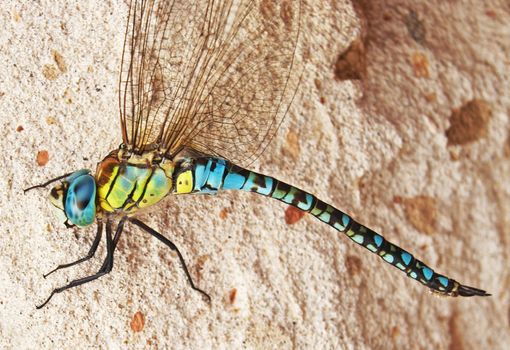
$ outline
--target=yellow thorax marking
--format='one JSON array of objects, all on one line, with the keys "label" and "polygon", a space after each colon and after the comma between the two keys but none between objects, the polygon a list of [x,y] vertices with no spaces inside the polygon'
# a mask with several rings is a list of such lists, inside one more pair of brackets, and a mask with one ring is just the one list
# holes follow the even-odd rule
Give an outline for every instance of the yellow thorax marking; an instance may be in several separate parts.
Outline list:
[{"label": "yellow thorax marking", "polygon": [[179,174],[176,181],[176,193],[180,194],[189,193],[192,191],[193,183],[193,175],[191,170],[187,170]]}]

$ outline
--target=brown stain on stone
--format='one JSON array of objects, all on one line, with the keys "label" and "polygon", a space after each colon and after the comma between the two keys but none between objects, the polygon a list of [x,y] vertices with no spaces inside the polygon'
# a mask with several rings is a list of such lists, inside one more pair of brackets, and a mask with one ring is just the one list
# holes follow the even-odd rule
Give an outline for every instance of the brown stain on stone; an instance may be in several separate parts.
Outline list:
[{"label": "brown stain on stone", "polygon": [[351,44],[342,54],[340,54],[335,64],[334,72],[335,76],[338,80],[362,80],[366,75],[367,66],[365,44],[361,38],[356,38]]},{"label": "brown stain on stone", "polygon": [[459,327],[457,319],[458,318],[456,312],[454,311],[448,321],[448,325],[450,337],[451,337],[449,346],[448,347],[449,350],[462,350],[465,348],[463,344],[463,338],[462,331]]},{"label": "brown stain on stone", "polygon": [[493,19],[498,19],[499,16],[498,15],[496,11],[492,10],[488,10],[486,11],[485,12],[486,16]]},{"label": "brown stain on stone", "polygon": [[235,303],[237,294],[237,289],[235,288],[233,288],[229,293],[228,299],[230,304],[231,304],[231,305]]},{"label": "brown stain on stone", "polygon": [[346,259],[345,260],[345,266],[348,272],[351,276],[355,276],[359,274],[362,270],[362,260],[356,256],[352,255],[347,255]]},{"label": "brown stain on stone", "polygon": [[437,101],[437,94],[435,92],[432,92],[425,94],[425,98],[427,102],[432,103]]},{"label": "brown stain on stone", "polygon": [[139,332],[143,330],[145,323],[145,318],[142,312],[138,311],[133,315],[130,324],[131,329],[135,332]]},{"label": "brown stain on stone", "polygon": [[285,222],[289,225],[295,224],[297,222],[305,215],[305,212],[299,209],[289,205],[285,211]]},{"label": "brown stain on stone", "polygon": [[446,132],[446,136],[448,140],[448,145],[464,145],[478,140],[487,136],[488,125],[492,115],[491,107],[488,102],[481,99],[473,99],[457,109],[454,109],[450,118],[450,126]]},{"label": "brown stain on stone", "polygon": [[62,55],[58,52],[56,50],[52,50],[51,52],[56,65],[56,66],[52,64],[48,64],[44,65],[42,70],[43,76],[47,79],[51,81],[56,80],[62,73],[66,73],[68,69],[64,59]]},{"label": "brown stain on stone", "polygon": [[59,73],[58,68],[51,64],[47,64],[45,65],[44,65],[42,70],[43,76],[47,79],[52,81],[57,79],[59,75]]},{"label": "brown stain on stone", "polygon": [[391,339],[392,337],[393,341],[397,341],[396,340],[398,337],[400,333],[400,331],[398,327],[397,326],[393,326],[391,329]]},{"label": "brown stain on stone", "polygon": [[220,210],[219,217],[223,220],[225,220],[228,216],[229,210],[227,208],[223,208]]},{"label": "brown stain on stone", "polygon": [[60,53],[55,50],[52,50],[52,52],[53,58],[57,66],[61,73],[66,73],[68,69],[63,57]]},{"label": "brown stain on stone", "polygon": [[300,152],[300,148],[299,137],[297,133],[291,130],[287,133],[285,143],[284,153],[289,156],[294,160],[298,160]]},{"label": "brown stain on stone", "polygon": [[23,126],[19,125],[18,127],[17,125],[16,131],[19,132],[23,131],[24,130]]},{"label": "brown stain on stone", "polygon": [[315,78],[314,80],[314,84],[316,88],[320,91],[322,91],[322,83],[320,79]]},{"label": "brown stain on stone", "polygon": [[430,74],[429,73],[429,63],[428,58],[422,53],[418,52],[411,54],[411,59],[410,59],[413,70],[416,77],[421,78],[429,78]]},{"label": "brown stain on stone", "polygon": [[42,150],[37,152],[36,161],[39,166],[44,166],[48,163],[49,159],[49,154],[47,150]]},{"label": "brown stain on stone", "polygon": [[421,232],[429,234],[435,233],[437,222],[437,203],[436,199],[428,196],[422,195],[410,198],[404,198],[403,201],[406,216],[409,221],[415,228]]},{"label": "brown stain on stone", "polygon": [[56,119],[54,119],[56,118],[52,116],[48,116],[47,118],[46,116],[46,123],[49,125],[53,125],[57,123]]}]

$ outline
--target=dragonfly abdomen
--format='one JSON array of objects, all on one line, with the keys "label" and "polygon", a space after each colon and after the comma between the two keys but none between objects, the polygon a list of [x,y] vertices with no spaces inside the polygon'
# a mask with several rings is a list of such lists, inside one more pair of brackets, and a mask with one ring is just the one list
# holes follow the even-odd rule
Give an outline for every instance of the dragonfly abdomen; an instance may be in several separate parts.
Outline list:
[{"label": "dragonfly abdomen", "polygon": [[139,156],[133,156],[126,160],[120,160],[116,152],[114,151],[98,164],[96,176],[98,199],[100,207],[107,212],[121,211],[127,213],[132,213],[139,209],[147,207],[156,204],[169,193],[173,186],[172,179],[174,167],[173,162],[166,160],[157,163],[152,161],[153,155],[149,153]]},{"label": "dragonfly abdomen", "polygon": [[437,273],[410,253],[390,242],[376,232],[357,222],[353,218],[307,192],[272,177],[260,174],[240,167],[219,158],[202,158],[194,160],[194,164],[186,173],[189,186],[186,193],[214,193],[221,189],[230,190],[241,190],[253,192],[274,198],[307,212],[339,231],[343,233],[353,241],[379,256],[385,261],[404,272],[410,277],[429,287],[433,291],[445,295],[458,296],[489,295],[482,290],[463,285],[452,279]]}]

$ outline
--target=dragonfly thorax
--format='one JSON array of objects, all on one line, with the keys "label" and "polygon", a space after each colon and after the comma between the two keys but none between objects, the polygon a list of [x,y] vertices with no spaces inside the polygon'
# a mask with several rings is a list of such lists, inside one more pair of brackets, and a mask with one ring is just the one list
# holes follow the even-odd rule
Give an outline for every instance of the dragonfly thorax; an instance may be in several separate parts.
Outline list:
[{"label": "dragonfly thorax", "polygon": [[97,185],[97,201],[100,209],[108,213],[121,212],[125,214],[131,214],[138,210],[152,205],[158,202],[172,190],[175,164],[172,160],[163,158],[157,150],[149,151],[138,154],[132,153],[122,148],[113,151],[98,164],[95,177]]}]

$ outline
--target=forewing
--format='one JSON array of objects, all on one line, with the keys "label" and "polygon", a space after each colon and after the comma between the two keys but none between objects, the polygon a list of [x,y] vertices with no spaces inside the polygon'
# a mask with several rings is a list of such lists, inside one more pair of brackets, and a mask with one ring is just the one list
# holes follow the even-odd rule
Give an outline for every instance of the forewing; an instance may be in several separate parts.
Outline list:
[{"label": "forewing", "polygon": [[219,155],[238,163],[245,164],[255,159],[266,147],[283,119],[294,96],[303,69],[296,53],[300,31],[300,2],[295,0],[277,1],[269,0],[247,1],[138,1],[132,2],[127,31],[121,76],[120,101],[124,143],[132,149],[139,152],[154,146],[171,156],[184,147],[189,147],[206,154]]}]

